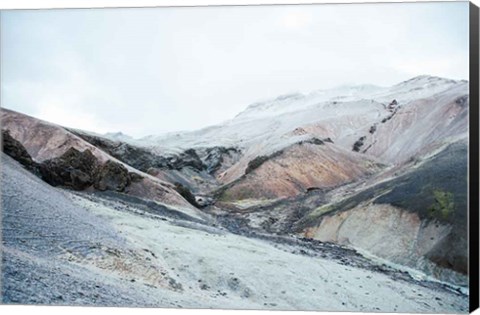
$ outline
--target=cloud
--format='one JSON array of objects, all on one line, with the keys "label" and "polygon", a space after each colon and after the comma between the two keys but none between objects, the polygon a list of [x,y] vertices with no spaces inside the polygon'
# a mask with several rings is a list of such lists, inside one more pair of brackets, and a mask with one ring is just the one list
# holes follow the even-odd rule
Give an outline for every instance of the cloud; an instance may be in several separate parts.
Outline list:
[{"label": "cloud", "polygon": [[292,11],[287,13],[283,16],[281,20],[283,26],[289,29],[298,29],[306,27],[311,23],[312,17],[311,13],[307,11],[301,10],[296,9],[298,10],[293,9]]},{"label": "cloud", "polygon": [[424,74],[435,75],[435,76],[446,77],[453,79],[467,79],[464,73],[469,71],[465,68],[464,55],[458,53],[456,54],[451,54],[447,56],[438,56],[410,58],[406,58],[398,59],[392,62],[391,67],[400,72],[402,72],[409,76],[414,76],[419,74],[419,71],[423,71]]},{"label": "cloud", "polygon": [[306,92],[348,84],[368,83],[382,85],[391,85],[419,74],[430,74],[460,79],[468,79],[468,9],[468,2],[455,3],[414,3],[343,5],[314,5],[135,9],[16,11],[2,12],[1,28],[2,48],[2,106],[64,125],[100,132],[121,131],[137,137],[171,131],[197,129],[230,119],[253,102],[296,91]]},{"label": "cloud", "polygon": [[99,133],[107,133],[110,129],[103,124],[105,123],[98,121],[98,120],[94,113],[86,112],[82,109],[75,110],[74,114],[72,114],[72,110],[63,106],[63,103],[53,99],[41,104],[38,111],[35,116],[38,118],[64,126],[86,130],[93,130]]}]

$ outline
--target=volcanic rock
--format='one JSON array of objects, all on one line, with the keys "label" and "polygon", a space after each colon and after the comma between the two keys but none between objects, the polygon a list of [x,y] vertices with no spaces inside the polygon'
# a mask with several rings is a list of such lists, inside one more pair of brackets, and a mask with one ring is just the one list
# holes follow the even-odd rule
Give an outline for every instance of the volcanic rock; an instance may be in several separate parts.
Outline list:
[{"label": "volcanic rock", "polygon": [[98,161],[89,149],[82,152],[72,147],[59,157],[44,161],[40,166],[40,172],[43,180],[54,186],[63,186],[71,188],[75,190],[82,190],[93,184],[94,180],[94,176],[98,163]]},{"label": "volcanic rock", "polygon": [[9,130],[2,130],[2,151],[23,165],[29,170],[33,170],[37,168],[37,164],[33,160],[30,155],[22,144],[11,136]]},{"label": "volcanic rock", "polygon": [[103,165],[99,168],[97,173],[95,177],[94,187],[99,190],[103,191],[108,190],[123,192],[130,183],[130,178],[129,173],[126,167],[119,163],[109,160]]}]

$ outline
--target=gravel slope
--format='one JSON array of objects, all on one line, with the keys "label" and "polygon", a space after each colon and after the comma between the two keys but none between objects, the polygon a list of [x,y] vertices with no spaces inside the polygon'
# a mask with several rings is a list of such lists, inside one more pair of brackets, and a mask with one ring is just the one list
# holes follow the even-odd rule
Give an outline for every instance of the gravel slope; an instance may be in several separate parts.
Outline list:
[{"label": "gravel slope", "polygon": [[164,307],[265,309],[344,311],[423,312],[457,313],[468,311],[468,297],[442,287],[410,281],[350,264],[348,256],[341,261],[328,259],[328,248],[314,255],[307,255],[304,249],[292,243],[283,243],[231,234],[224,229],[145,211],[126,201],[86,194],[75,194],[51,187],[37,179],[8,157],[2,156],[2,207],[3,221],[2,266],[2,303],[40,304],[157,306]]}]

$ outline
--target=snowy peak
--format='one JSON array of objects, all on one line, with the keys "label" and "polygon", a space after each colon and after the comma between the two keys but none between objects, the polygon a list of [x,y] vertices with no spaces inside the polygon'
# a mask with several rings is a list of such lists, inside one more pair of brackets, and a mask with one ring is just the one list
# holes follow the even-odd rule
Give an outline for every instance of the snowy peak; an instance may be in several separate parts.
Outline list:
[{"label": "snowy peak", "polygon": [[321,95],[325,97],[325,100],[332,99],[336,99],[341,100],[345,99],[350,100],[353,98],[363,98],[372,94],[380,92],[384,90],[385,88],[378,86],[370,84],[364,84],[360,85],[344,85],[331,89],[321,90],[317,90],[309,94],[312,96],[317,95],[315,96]]},{"label": "snowy peak", "polygon": [[235,118],[256,117],[262,117],[274,115],[298,109],[304,103],[306,96],[300,93],[293,93],[281,95],[275,98],[266,101],[258,102],[251,104],[245,110],[238,114]]},{"label": "snowy peak", "polygon": [[132,137],[121,132],[107,132],[109,133],[105,133],[103,136],[111,140],[118,141],[128,141],[133,139]]},{"label": "snowy peak", "polygon": [[392,87],[399,87],[421,87],[436,86],[444,84],[453,84],[459,82],[454,80],[435,76],[425,75],[420,75],[415,77],[397,84]]},{"label": "snowy peak", "polygon": [[402,82],[391,87],[388,92],[382,95],[378,95],[378,99],[387,100],[394,97],[402,103],[409,102],[416,99],[421,99],[432,96],[455,86],[463,85],[468,83],[468,81],[460,80],[459,81],[450,79],[426,75],[422,75]]},{"label": "snowy peak", "polygon": [[467,83],[467,81],[459,81],[433,76],[425,75],[421,75],[389,87],[383,87],[370,84],[354,85],[345,85],[330,89],[319,89],[305,95],[300,93],[295,93],[287,94],[265,101],[253,103],[235,117],[235,121],[249,118],[253,119],[276,116],[281,114],[303,110],[308,107],[327,102],[346,102],[359,101],[363,99],[372,100],[384,103],[397,99],[403,103],[416,99],[428,97],[435,94],[443,91],[453,86]]},{"label": "snowy peak", "polygon": [[[153,147],[163,152],[176,152],[193,147],[200,148],[216,146],[251,148],[258,154],[269,154],[264,149],[280,149],[294,139],[290,136],[296,128],[301,127],[311,135],[325,138],[330,137],[339,145],[350,147],[357,140],[374,125],[387,121],[397,107],[406,110],[417,102],[438,104],[438,97],[462,95],[468,94],[468,82],[451,80],[429,76],[420,76],[389,87],[382,87],[369,84],[361,85],[343,86],[332,89],[317,90],[307,94],[295,93],[283,95],[269,100],[252,104],[234,118],[224,123],[194,131],[167,134],[140,139],[134,143],[141,146]],[[447,104],[443,100],[440,104]]]},{"label": "snowy peak", "polygon": [[391,92],[402,93],[407,93],[417,91],[423,91],[434,92],[443,90],[455,85],[464,83],[468,82],[463,80],[459,81],[456,80],[426,75],[421,75],[394,85],[390,89]]},{"label": "snowy peak", "polygon": [[242,112],[237,115],[234,119],[255,118],[259,118],[275,116],[281,114],[303,110],[311,106],[317,105],[323,102],[334,101],[345,101],[343,102],[358,100],[365,98],[369,98],[372,94],[381,92],[385,89],[374,85],[356,85],[352,86],[343,86],[332,89],[318,90],[312,92],[306,95],[299,93],[286,94],[267,101],[254,103],[250,105]]}]

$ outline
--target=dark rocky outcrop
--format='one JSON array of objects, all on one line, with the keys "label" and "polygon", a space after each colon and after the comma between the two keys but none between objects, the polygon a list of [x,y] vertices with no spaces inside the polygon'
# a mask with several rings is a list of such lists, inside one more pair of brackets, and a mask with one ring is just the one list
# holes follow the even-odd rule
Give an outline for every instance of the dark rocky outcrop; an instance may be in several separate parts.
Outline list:
[{"label": "dark rocky outcrop", "polygon": [[153,168],[163,169],[169,167],[169,163],[166,157],[155,154],[148,149],[142,148],[125,143],[111,140],[102,137],[90,135],[76,130],[68,130],[81,138],[119,160],[143,172],[147,172],[148,169]]},{"label": "dark rocky outcrop", "polygon": [[109,190],[123,192],[130,183],[131,182],[130,175],[126,167],[119,163],[109,160],[99,168],[95,176],[94,184],[94,188],[102,191]]},{"label": "dark rocky outcrop", "polygon": [[393,118],[398,111],[401,107],[402,106],[398,105],[389,111],[393,112],[390,115],[386,117],[381,120],[381,123],[385,123]]},{"label": "dark rocky outcrop", "polygon": [[7,130],[2,131],[3,144],[2,148],[5,153],[23,165],[33,173],[52,186],[59,186],[76,190],[83,190],[93,185],[97,190],[105,190],[124,191],[127,186],[132,182],[139,182],[144,178],[140,175],[129,171],[122,164],[109,160],[104,165],[100,166],[97,159],[90,150],[80,151],[72,147],[61,156],[38,163],[34,161],[20,142],[13,138]]},{"label": "dark rocky outcrop", "polygon": [[189,149],[176,156],[169,158],[168,160],[170,164],[173,169],[179,170],[186,167],[190,167],[199,171],[206,170],[207,167],[205,166],[195,150],[193,149]]},{"label": "dark rocky outcrop", "polygon": [[128,173],[130,180],[130,182],[134,183],[142,181],[144,177],[137,173],[131,172]]},{"label": "dark rocky outcrop", "polygon": [[168,162],[166,158],[162,156],[156,154],[146,149],[130,145],[126,143],[121,143],[110,150],[110,155],[127,164],[145,173],[149,168],[168,168]]},{"label": "dark rocky outcrop", "polygon": [[39,170],[38,169],[38,164],[35,162],[22,144],[11,136],[9,130],[4,129],[6,130],[2,130],[2,151],[24,166],[29,170],[33,172],[38,174]]},{"label": "dark rocky outcrop", "polygon": [[99,148],[120,161],[148,174],[153,174],[158,173],[158,170],[169,170],[182,171],[185,167],[199,173],[206,171],[208,174],[212,175],[220,169],[226,160],[237,161],[241,153],[239,149],[231,147],[225,147],[219,146],[203,149],[189,149],[179,154],[164,156],[154,152],[147,148],[137,146],[122,142],[112,140],[99,136],[92,135],[76,130],[68,130],[71,132],[98,148]]},{"label": "dark rocky outcrop", "polygon": [[303,140],[296,143],[300,145],[305,144],[323,145],[326,143],[334,143],[332,139],[330,137],[326,138],[320,139],[316,137],[312,137],[312,138],[305,140]]},{"label": "dark rocky outcrop", "polygon": [[92,185],[94,181],[95,172],[99,162],[89,149],[82,152],[72,147],[61,156],[53,159],[47,160],[40,164],[40,171],[42,179],[53,186],[64,186],[76,190],[82,190]]},{"label": "dark rocky outcrop", "polygon": [[307,140],[304,140],[297,143],[301,145],[306,143],[306,144],[323,145],[325,144],[324,140],[319,139],[315,137],[312,138]]},{"label": "dark rocky outcrop", "polygon": [[359,152],[361,147],[364,145],[364,140],[365,142],[366,138],[367,137],[363,136],[359,138],[353,145],[353,146],[352,150],[356,152]]},{"label": "dark rocky outcrop", "polygon": [[114,141],[98,136],[91,135],[77,130],[68,130],[70,131],[91,144],[101,149],[110,155],[123,162],[143,172],[148,172],[152,169],[180,170],[186,167],[190,167],[198,171],[203,171],[207,169],[207,167],[202,161],[194,149],[189,149],[177,155],[167,156],[163,156],[153,152],[149,149],[132,145],[124,142]]},{"label": "dark rocky outcrop", "polygon": [[212,174],[219,170],[224,162],[225,158],[229,157],[234,159],[239,156],[241,152],[238,149],[231,147],[228,148],[220,146],[208,148],[206,150],[206,156],[203,161],[209,174]]},{"label": "dark rocky outcrop", "polygon": [[398,104],[397,100],[395,98],[387,107],[388,110],[393,111],[396,107]]},{"label": "dark rocky outcrop", "polygon": [[463,95],[455,100],[455,102],[460,108],[464,108],[468,107],[469,103],[469,96],[467,95]]},{"label": "dark rocky outcrop", "polygon": [[261,166],[266,161],[281,155],[283,152],[283,150],[279,150],[268,156],[258,156],[249,162],[246,169],[245,170],[245,175],[251,172]]},{"label": "dark rocky outcrop", "polygon": [[188,188],[179,183],[175,183],[175,190],[192,205],[198,208],[201,206],[197,203],[197,202],[195,197]]},{"label": "dark rocky outcrop", "polygon": [[267,156],[259,156],[250,161],[249,162],[246,169],[245,170],[245,174],[248,174],[259,167],[265,162],[269,159],[268,158]]}]

